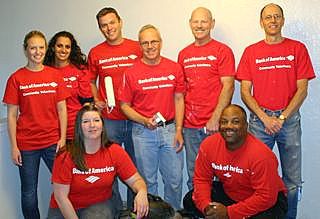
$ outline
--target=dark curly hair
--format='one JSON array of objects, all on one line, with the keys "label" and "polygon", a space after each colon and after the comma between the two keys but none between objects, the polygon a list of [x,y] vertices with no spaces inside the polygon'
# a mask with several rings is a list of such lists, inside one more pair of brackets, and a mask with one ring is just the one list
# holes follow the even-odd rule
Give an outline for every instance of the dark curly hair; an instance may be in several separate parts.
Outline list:
[{"label": "dark curly hair", "polygon": [[44,60],[44,64],[50,66],[54,66],[55,64],[55,54],[54,47],[59,37],[66,37],[70,39],[71,43],[71,52],[69,57],[70,63],[74,65],[79,69],[83,69],[87,64],[87,60],[86,56],[81,50],[77,42],[74,37],[70,32],[66,31],[60,31],[53,36],[49,42],[47,51]]}]

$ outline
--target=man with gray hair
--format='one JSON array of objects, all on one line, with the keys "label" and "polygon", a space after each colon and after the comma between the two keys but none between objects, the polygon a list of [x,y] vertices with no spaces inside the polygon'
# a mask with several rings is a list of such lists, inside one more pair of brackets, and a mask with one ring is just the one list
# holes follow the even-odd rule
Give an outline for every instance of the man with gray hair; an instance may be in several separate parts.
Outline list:
[{"label": "man with gray hair", "polygon": [[119,97],[121,101],[121,108],[126,116],[133,121],[132,135],[133,139],[136,159],[138,170],[147,182],[148,192],[154,195],[158,195],[158,187],[157,174],[159,168],[164,184],[164,200],[171,204],[175,209],[179,209],[181,205],[182,189],[183,155],[181,151],[183,148],[182,125],[184,112],[184,94],[185,90],[183,73],[180,65],[160,55],[162,44],[162,40],[159,32],[157,28],[151,25],[146,25],[141,28],[139,32],[139,42],[143,55],[142,59],[137,61],[132,67],[126,70],[124,77],[123,84],[119,92]]}]

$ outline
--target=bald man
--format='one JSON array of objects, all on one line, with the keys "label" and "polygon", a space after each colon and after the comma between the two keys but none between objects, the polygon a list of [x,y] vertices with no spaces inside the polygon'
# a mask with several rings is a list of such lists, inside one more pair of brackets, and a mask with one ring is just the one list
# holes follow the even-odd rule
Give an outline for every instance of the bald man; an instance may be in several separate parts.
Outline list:
[{"label": "bald man", "polygon": [[229,104],[232,98],[234,87],[234,81],[235,69],[234,56],[232,50],[224,44],[211,38],[211,32],[214,27],[215,21],[210,10],[203,7],[198,7],[192,13],[189,22],[190,27],[195,40],[179,53],[178,62],[182,65],[185,77],[187,87],[185,99],[184,136],[186,151],[187,169],[189,178],[187,184],[189,189],[193,189],[192,180],[194,169],[194,162],[201,142],[208,136],[218,130],[218,122],[223,108]]}]

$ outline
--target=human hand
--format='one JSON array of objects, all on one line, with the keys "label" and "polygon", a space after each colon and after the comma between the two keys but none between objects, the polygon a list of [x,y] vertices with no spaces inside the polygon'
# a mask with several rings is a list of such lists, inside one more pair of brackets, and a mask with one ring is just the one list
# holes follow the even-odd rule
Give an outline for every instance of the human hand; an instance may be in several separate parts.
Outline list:
[{"label": "human hand", "polygon": [[15,165],[22,166],[22,159],[20,149],[19,151],[18,147],[13,147],[15,148],[11,148],[11,157],[12,161]]},{"label": "human hand", "polygon": [[173,146],[176,150],[176,153],[180,152],[183,148],[184,138],[183,140],[182,132],[180,131],[176,131],[176,133],[174,139]]},{"label": "human hand", "polygon": [[137,218],[138,219],[143,218],[143,217],[148,215],[149,209],[149,204],[147,196],[147,192],[145,191],[139,191],[135,197],[134,202],[134,212],[136,212]]},{"label": "human hand", "polygon": [[216,202],[211,202],[205,209],[204,211],[205,215],[205,219],[227,219],[229,218],[227,212],[227,208],[223,204]]},{"label": "human hand", "polygon": [[210,135],[216,133],[214,132],[218,132],[219,128],[219,119],[215,117],[211,117],[206,124],[205,128],[207,136],[208,135]]},{"label": "human hand", "polygon": [[65,146],[66,142],[65,138],[60,138],[58,142],[57,143],[56,151],[57,153],[60,149],[61,148]]},{"label": "human hand", "polygon": [[154,129],[157,127],[156,121],[155,123],[153,116],[152,118],[146,118],[143,123],[143,125],[149,129],[153,130]]},{"label": "human hand", "polygon": [[104,101],[98,100],[94,102],[96,107],[101,111],[102,110],[106,107],[107,107],[107,103]]},{"label": "human hand", "polygon": [[268,116],[264,118],[263,121],[265,128],[265,132],[270,135],[274,134],[278,132],[279,132],[282,127],[283,122],[281,121],[276,117],[275,117]]}]

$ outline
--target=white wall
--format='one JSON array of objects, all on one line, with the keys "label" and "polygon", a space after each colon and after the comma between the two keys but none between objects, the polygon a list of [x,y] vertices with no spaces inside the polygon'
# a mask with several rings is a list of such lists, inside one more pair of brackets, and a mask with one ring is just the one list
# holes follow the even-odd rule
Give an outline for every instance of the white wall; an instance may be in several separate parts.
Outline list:
[{"label": "white wall", "polygon": [[[112,6],[118,10],[124,21],[124,35],[130,38],[136,39],[138,29],[143,25],[149,23],[156,25],[160,29],[164,43],[163,50],[163,55],[176,60],[179,50],[192,41],[192,36],[188,26],[188,21],[191,11],[198,6],[206,6],[214,12],[216,19],[216,24],[213,35],[217,39],[226,43],[233,49],[237,64],[241,56],[243,49],[248,45],[259,40],[264,36],[259,24],[259,13],[261,8],[270,1],[260,0],[164,0],[159,1],[151,0],[111,0],[107,1],[99,0],[57,0],[53,1],[45,0],[2,0],[0,10],[0,94],[2,99],[6,80],[11,73],[26,62],[23,54],[22,43],[25,34],[32,29],[38,29],[44,32],[49,39],[55,32],[62,30],[69,30],[75,35],[85,53],[94,45],[103,40],[102,36],[99,32],[95,18],[96,13],[104,6]],[[317,97],[320,91],[318,78],[310,83],[308,98],[302,108],[303,142],[303,170],[304,180],[303,197],[299,209],[299,218],[307,219],[316,218],[320,213],[319,203],[320,191],[318,187],[320,180],[317,170],[320,166],[320,149],[318,145],[320,141],[319,129],[320,125],[319,111],[320,101]],[[283,35],[303,41],[308,47],[317,75],[320,69],[320,28],[320,17],[319,12],[320,6],[317,0],[283,0],[274,2],[283,6],[286,19]],[[19,198],[19,187],[18,170],[11,163],[10,158],[9,143],[7,138],[5,124],[1,124],[0,135],[0,218],[21,218]],[[46,212],[47,201],[50,191],[47,169],[42,168],[40,178],[41,208],[43,213]],[[233,101],[240,104],[238,85]],[[6,117],[5,107],[0,105],[0,118]]]}]

